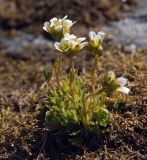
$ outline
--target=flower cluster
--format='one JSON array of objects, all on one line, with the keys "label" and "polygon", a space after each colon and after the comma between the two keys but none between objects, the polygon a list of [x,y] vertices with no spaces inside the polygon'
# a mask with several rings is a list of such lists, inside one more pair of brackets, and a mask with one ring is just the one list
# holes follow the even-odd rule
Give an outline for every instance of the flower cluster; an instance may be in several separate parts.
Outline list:
[{"label": "flower cluster", "polygon": [[102,44],[104,38],[106,34],[105,33],[101,31],[96,34],[93,30],[89,34],[90,38],[89,42],[82,42],[86,40],[86,37],[81,37],[79,38],[73,34],[70,34],[70,31],[71,27],[76,23],[66,18],[68,17],[66,16],[62,19],[57,19],[56,17],[51,19],[50,22],[45,22],[44,25],[43,29],[49,33],[55,40],[60,41],[55,43],[55,48],[59,51],[63,53],[68,57],[72,57],[73,56],[84,47],[86,48],[93,53],[101,57],[103,49]]}]

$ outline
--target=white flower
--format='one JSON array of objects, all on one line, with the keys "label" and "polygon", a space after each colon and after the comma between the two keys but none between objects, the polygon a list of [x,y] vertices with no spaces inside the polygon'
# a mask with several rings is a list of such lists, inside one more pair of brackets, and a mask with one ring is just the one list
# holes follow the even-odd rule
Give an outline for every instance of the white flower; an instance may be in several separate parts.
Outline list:
[{"label": "white flower", "polygon": [[87,43],[88,42],[82,42],[86,39],[85,37],[77,38],[78,37],[73,34],[65,34],[65,37],[62,39],[61,39],[60,43],[58,42],[55,43],[55,48],[59,51],[63,53],[67,56],[72,56],[76,54],[74,53],[76,53],[84,47]]},{"label": "white flower", "polygon": [[126,94],[128,94],[130,91],[130,89],[126,87],[125,87],[128,81],[126,78],[122,77],[116,78],[115,73],[112,71],[111,71],[106,74],[102,83],[102,85],[105,91],[109,93],[116,91],[122,92]]},{"label": "white flower", "polygon": [[106,37],[104,36],[107,34],[102,31],[98,32],[97,34],[93,31],[92,30],[89,34],[90,38],[90,40],[97,41],[104,41],[102,40]]},{"label": "white flower", "polygon": [[70,32],[70,28],[72,27],[75,22],[70,21],[72,20],[67,19],[67,16],[63,17],[65,18],[59,19],[55,17],[53,18],[48,22],[45,22],[43,28],[44,30],[50,33],[52,37],[58,40],[59,40],[64,37],[65,32],[66,33],[69,33]]},{"label": "white flower", "polygon": [[71,20],[67,19],[67,16],[65,16],[62,20],[61,19],[62,23],[64,33],[68,32],[69,34],[70,28],[77,22],[72,22]]},{"label": "white flower", "polygon": [[97,34],[93,31],[92,30],[89,34],[90,38],[90,40],[87,46],[88,50],[89,50],[95,54],[97,54],[99,56],[103,55],[102,54],[103,48],[102,47],[102,43],[104,38],[106,34],[107,33],[102,32],[102,31],[97,33]]},{"label": "white flower", "polygon": [[117,78],[118,83],[119,81],[120,87],[116,90],[122,92],[126,94],[128,94],[130,91],[130,89],[126,87],[125,87],[128,81],[127,79],[123,77],[118,77],[120,78]]}]

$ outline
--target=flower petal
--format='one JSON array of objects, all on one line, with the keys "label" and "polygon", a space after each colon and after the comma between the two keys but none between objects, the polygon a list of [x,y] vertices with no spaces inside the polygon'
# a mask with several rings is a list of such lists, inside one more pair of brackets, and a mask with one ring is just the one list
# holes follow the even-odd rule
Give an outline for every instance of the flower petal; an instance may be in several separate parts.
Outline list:
[{"label": "flower petal", "polygon": [[99,39],[103,40],[105,38],[106,34],[105,32],[101,31],[99,33],[98,31],[98,35],[102,38]]},{"label": "flower petal", "polygon": [[61,44],[59,42],[55,42],[54,45],[57,50],[61,51],[60,46]]},{"label": "flower petal", "polygon": [[71,20],[68,19],[63,21],[63,25],[67,26],[66,25],[68,26],[72,26],[73,24]]},{"label": "flower petal", "polygon": [[46,27],[43,27],[43,30],[47,31]]},{"label": "flower petal", "polygon": [[51,23],[55,23],[53,22],[57,21],[59,20],[55,17],[51,19],[50,22]]},{"label": "flower petal", "polygon": [[50,28],[50,23],[49,22],[45,22],[43,28],[45,31],[48,31],[49,26]]},{"label": "flower petal", "polygon": [[121,87],[116,90],[124,93],[127,94],[130,92],[130,89],[126,87]]},{"label": "flower petal", "polygon": [[73,34],[66,33],[64,36],[65,38],[69,40],[73,40],[76,41],[77,40],[77,36],[76,36]]},{"label": "flower petal", "polygon": [[66,14],[62,19],[62,21],[66,20],[68,16]]},{"label": "flower petal", "polygon": [[91,40],[95,39],[96,35],[97,34],[93,31],[89,32],[89,35]]},{"label": "flower petal", "polygon": [[122,87],[126,85],[128,81],[127,79],[123,77],[121,77],[117,78],[117,79],[119,83]]},{"label": "flower petal", "polygon": [[83,37],[76,39],[80,42],[84,41],[85,39],[86,41],[86,37]]}]

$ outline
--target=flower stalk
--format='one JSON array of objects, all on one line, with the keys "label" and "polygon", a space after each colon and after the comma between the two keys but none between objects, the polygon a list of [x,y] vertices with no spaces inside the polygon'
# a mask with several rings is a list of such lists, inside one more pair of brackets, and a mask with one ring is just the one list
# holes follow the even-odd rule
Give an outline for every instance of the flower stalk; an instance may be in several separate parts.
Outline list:
[{"label": "flower stalk", "polygon": [[94,61],[91,74],[92,82],[92,93],[95,94],[96,86],[97,74],[98,60],[99,59],[98,55],[95,55]]},{"label": "flower stalk", "polygon": [[55,68],[55,74],[57,85],[58,90],[60,87],[60,74],[62,66],[62,55],[61,53],[58,57],[56,62],[55,65],[54,70]]},{"label": "flower stalk", "polygon": [[82,118],[83,116],[82,122],[83,120],[83,124],[85,127],[85,129],[88,125],[89,118],[88,117],[88,107],[87,103],[85,99],[85,96],[83,96],[82,99],[82,106],[83,110],[83,114]]},{"label": "flower stalk", "polygon": [[69,81],[70,85],[70,90],[73,101],[74,99],[74,83],[76,71],[74,67],[73,59],[71,56],[69,59],[70,73],[70,83]]}]

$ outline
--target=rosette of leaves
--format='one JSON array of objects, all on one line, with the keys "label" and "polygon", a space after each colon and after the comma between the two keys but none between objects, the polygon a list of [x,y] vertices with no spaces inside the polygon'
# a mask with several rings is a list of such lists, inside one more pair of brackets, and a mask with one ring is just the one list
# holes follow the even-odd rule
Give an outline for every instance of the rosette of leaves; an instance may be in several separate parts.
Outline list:
[{"label": "rosette of leaves", "polygon": [[51,84],[48,92],[48,100],[49,104],[48,106],[48,110],[46,113],[46,125],[52,128],[69,127],[76,124],[77,125],[81,124],[80,123],[81,106],[81,101],[83,93],[83,86],[84,84],[82,78],[78,77],[76,79],[74,83],[74,89],[75,95],[74,100],[72,96],[71,97],[70,88],[70,83],[68,77],[65,78],[65,79],[61,81],[60,85],[60,89],[57,88]]}]

